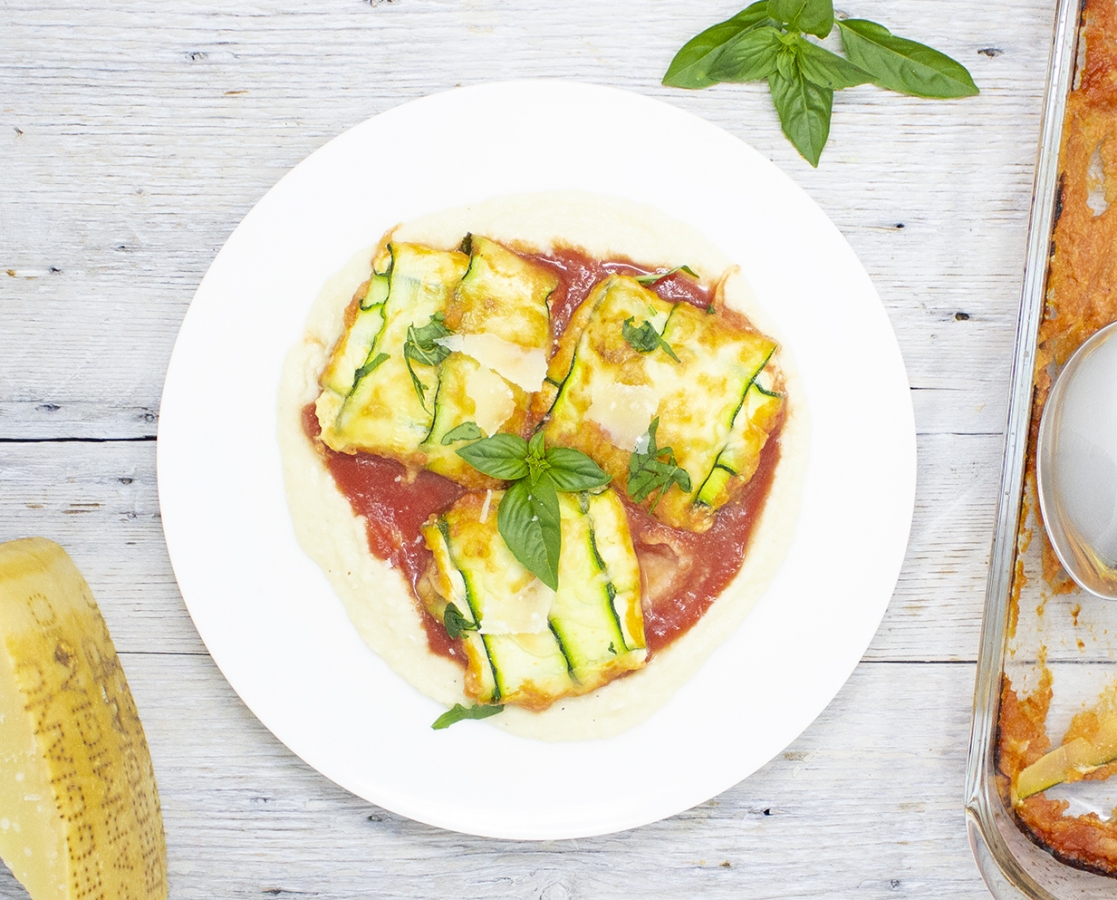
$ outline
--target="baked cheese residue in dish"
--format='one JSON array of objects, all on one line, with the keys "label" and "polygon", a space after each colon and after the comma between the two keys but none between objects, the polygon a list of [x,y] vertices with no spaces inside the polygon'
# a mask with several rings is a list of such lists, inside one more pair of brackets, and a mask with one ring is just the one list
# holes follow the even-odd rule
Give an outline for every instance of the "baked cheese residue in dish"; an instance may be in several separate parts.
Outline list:
[{"label": "baked cheese residue in dish", "polygon": [[[1117,71],[1117,8],[1111,0],[1086,0],[1079,41],[1084,53],[1077,85],[1068,95],[1062,138],[1059,187],[1044,316],[1039,328],[1023,505],[1041,527],[1041,512],[1036,498],[1035,449],[1042,412],[1055,375],[1084,340],[1117,318],[1117,162],[1117,113],[1114,75]],[[1053,746],[1047,732],[1049,711],[1058,686],[1044,660],[1046,648],[1039,647],[1036,685],[1026,694],[1007,677],[1004,681],[998,725],[998,766],[1018,822],[1032,840],[1072,866],[1117,876],[1117,816],[1071,815],[1068,801],[1046,796],[1047,789],[1067,782],[1108,779],[1117,771],[1117,680],[1100,686],[1097,703],[1075,715],[1059,746]],[[1009,637],[1015,637],[1022,592],[1030,580],[1049,596],[1079,591],[1061,567],[1042,527],[1035,528],[1022,513],[1009,614]],[[1025,554],[1034,537],[1040,544],[1040,563],[1030,573]]]},{"label": "baked cheese residue in dish", "polygon": [[[605,200],[576,194],[504,200],[498,216],[472,208],[393,229],[353,272],[362,278],[347,304],[319,302],[304,341],[289,358],[281,398],[281,433],[291,505],[301,541],[332,578],[365,640],[420,689],[443,702],[511,708],[499,724],[542,737],[577,738],[616,733],[660,705],[750,607],[785,550],[802,470],[803,420],[779,343],[757,328],[733,298],[734,267],[710,267],[711,252],[692,236],[680,241],[676,257],[643,238],[612,245],[583,220]],[[375,570],[323,542],[353,543],[338,497],[366,533],[366,550],[402,574],[417,629],[397,602],[384,622],[373,610],[388,611],[362,573]],[[757,545],[767,556],[723,605],[715,602],[741,576],[747,550]],[[541,533],[562,542],[552,570],[540,569],[537,554],[558,551]],[[567,473],[538,474],[544,458]],[[509,536],[512,521],[536,541]],[[618,203],[632,223],[648,218]],[[557,486],[546,502],[539,477]],[[488,454],[513,454],[494,468]],[[291,420],[297,419],[303,446],[296,445]]]}]

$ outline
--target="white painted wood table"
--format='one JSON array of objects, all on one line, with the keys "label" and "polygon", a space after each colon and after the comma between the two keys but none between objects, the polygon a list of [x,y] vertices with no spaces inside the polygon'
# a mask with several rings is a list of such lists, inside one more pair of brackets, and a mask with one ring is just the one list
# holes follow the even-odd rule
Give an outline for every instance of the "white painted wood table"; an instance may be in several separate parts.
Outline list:
[{"label": "white painted wood table", "polygon": [[[277,0],[269,3],[130,0],[0,0],[0,540],[41,533],[64,544],[87,575],[115,637],[145,724],[161,789],[173,898],[470,898],[881,897],[976,898],[987,896],[967,846],[961,802],[975,659],[1000,462],[1017,306],[1054,0],[842,0],[838,6],[946,51],[969,66],[983,93],[963,102],[925,102],[862,87],[837,95],[831,141],[815,171],[783,139],[765,87],[751,84],[684,93],[658,84],[674,52],[693,33],[736,12],[744,0]],[[161,530],[155,479],[155,440],[164,372],[180,321],[214,254],[244,214],[284,172],[336,133],[404,101],[447,88],[515,77],[559,77],[621,87],[665,100],[714,121],[774,160],[813,196],[851,242],[881,293],[907,363],[918,428],[919,484],[910,546],[894,598],[873,643],[845,688],[811,728],[762,770],[712,801],[669,820],[606,838],[519,844],[466,837],[411,822],[350,796],[295,758],[243,706],[204,650],[175,585]],[[26,896],[3,870],[0,897]],[[701,765],[701,760],[670,760],[664,767]]]}]

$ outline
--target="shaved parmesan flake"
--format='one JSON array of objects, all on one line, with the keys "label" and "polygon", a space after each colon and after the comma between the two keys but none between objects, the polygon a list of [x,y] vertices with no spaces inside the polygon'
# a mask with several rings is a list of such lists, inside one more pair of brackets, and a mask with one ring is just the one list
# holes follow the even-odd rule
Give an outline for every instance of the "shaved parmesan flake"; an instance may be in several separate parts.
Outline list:
[{"label": "shaved parmesan flake", "polygon": [[466,393],[475,405],[474,419],[479,428],[488,436],[494,435],[515,411],[515,400],[512,390],[501,376],[491,369],[483,366],[467,374]]},{"label": "shaved parmesan flake", "polygon": [[473,358],[483,366],[492,369],[510,382],[530,393],[539,392],[547,373],[547,359],[543,350],[538,348],[527,348],[504,340],[491,334],[454,334],[437,341],[452,351],[459,351]]},{"label": "shaved parmesan flake", "polygon": [[645,435],[659,405],[659,394],[651,385],[630,385],[614,382],[595,384],[593,391],[593,400],[586,414],[587,419],[599,425],[606,433],[611,443],[622,450],[633,450],[641,437]]}]

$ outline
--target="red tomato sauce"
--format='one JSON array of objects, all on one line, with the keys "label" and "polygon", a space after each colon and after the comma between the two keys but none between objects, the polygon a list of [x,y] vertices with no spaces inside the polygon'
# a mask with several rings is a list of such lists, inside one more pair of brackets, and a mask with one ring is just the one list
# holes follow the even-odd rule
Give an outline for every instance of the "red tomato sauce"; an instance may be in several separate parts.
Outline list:
[{"label": "red tomato sauce", "polygon": [[[623,497],[637,556],[642,572],[657,571],[658,596],[644,596],[645,633],[649,658],[688,631],[739,572],[751,533],[768,494],[779,455],[778,427],[765,445],[758,469],[741,497],[719,509],[712,528],[701,534],[669,527]],[[318,440],[320,429],[313,403],[303,409],[303,428],[322,456],[340,490],[348,498],[355,513],[365,518],[369,547],[374,556],[403,571],[422,616],[431,651],[465,663],[460,641],[451,641],[444,628],[419,602],[417,584],[434,559],[419,530],[430,516],[446,511],[466,490],[454,482],[427,470],[410,470],[400,462],[361,452],[350,454],[333,452]],[[574,250],[558,249],[549,254],[520,254],[553,270],[560,280],[549,301],[554,338],[558,340],[578,307],[598,282],[611,274],[649,275],[656,271],[626,260],[598,261]],[[705,310],[713,300],[711,291],[680,271],[647,285],[668,302],[687,302]]]},{"label": "red tomato sauce", "polygon": [[740,498],[730,502],[717,511],[713,526],[703,534],[672,528],[657,521],[644,509],[625,502],[635,550],[642,570],[653,564],[652,556],[664,554],[662,539],[667,538],[677,549],[667,561],[674,567],[671,591],[665,596],[651,598],[645,592],[644,607],[644,626],[649,658],[686,632],[697,622],[740,570],[748,543],[769,491],[779,455],[778,434],[773,434],[762,451],[759,467]]},{"label": "red tomato sauce", "polygon": [[[625,260],[600,261],[576,250],[564,248],[557,248],[548,254],[519,253],[524,257],[551,270],[559,279],[559,283],[548,299],[554,341],[558,341],[576,310],[598,283],[612,274],[640,276],[654,274],[657,270]],[[712,292],[693,278],[680,271],[661,277],[647,286],[667,302],[687,302],[702,309],[708,308],[712,301]]]},{"label": "red tomato sauce", "polygon": [[355,514],[365,517],[369,548],[375,557],[401,569],[416,600],[432,652],[465,662],[460,642],[452,641],[443,626],[418,602],[417,583],[434,558],[419,530],[431,515],[445,511],[465,492],[464,488],[450,480],[427,470],[410,470],[397,461],[365,453],[347,454],[333,451],[318,440],[320,428],[313,402],[303,409],[303,428],[324,460],[336,484],[349,501]]}]

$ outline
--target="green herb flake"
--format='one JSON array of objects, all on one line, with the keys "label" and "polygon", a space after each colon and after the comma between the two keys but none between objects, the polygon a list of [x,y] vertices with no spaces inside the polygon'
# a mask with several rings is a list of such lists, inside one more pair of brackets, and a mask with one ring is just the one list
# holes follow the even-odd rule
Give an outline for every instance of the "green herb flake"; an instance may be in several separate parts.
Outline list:
[{"label": "green herb flake", "polygon": [[505,707],[498,705],[478,705],[467,707],[457,702],[452,708],[438,717],[430,727],[434,730],[443,730],[458,722],[465,720],[482,720],[501,713]]},{"label": "green herb flake", "polygon": [[647,286],[652,285],[664,279],[677,273],[682,272],[696,279],[700,278],[695,271],[686,265],[681,265],[666,271],[646,274],[638,276],[634,276],[634,280],[643,285]]},{"label": "green herb flake", "polygon": [[449,637],[453,640],[458,640],[465,631],[478,630],[478,625],[474,622],[467,619],[465,617],[454,603],[449,603],[443,615],[443,622]]},{"label": "green herb flake", "polygon": [[476,423],[469,421],[462,423],[449,431],[441,438],[441,445],[446,446],[459,441],[480,439],[484,437],[484,433]]},{"label": "green herb flake", "polygon": [[642,353],[647,353],[660,348],[676,362],[680,361],[671,347],[650,321],[645,321],[638,327],[633,325],[634,317],[628,317],[622,324],[622,335],[628,344],[635,350]]}]

